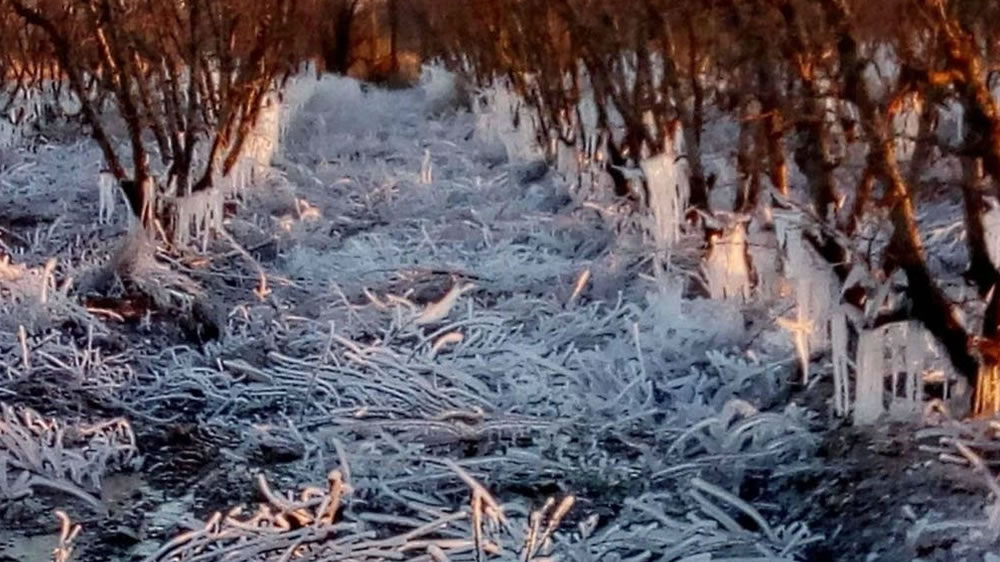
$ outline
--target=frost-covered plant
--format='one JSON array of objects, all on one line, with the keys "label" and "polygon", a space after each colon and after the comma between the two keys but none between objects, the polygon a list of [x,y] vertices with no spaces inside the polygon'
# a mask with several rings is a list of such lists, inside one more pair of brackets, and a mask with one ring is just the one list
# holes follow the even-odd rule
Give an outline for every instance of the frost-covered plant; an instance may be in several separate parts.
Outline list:
[{"label": "frost-covered plant", "polygon": [[424,185],[430,185],[433,181],[433,168],[430,150],[425,150],[423,159],[421,160],[420,177],[420,183]]},{"label": "frost-covered plant", "polygon": [[[789,405],[784,414],[761,412],[744,400],[734,399],[726,403],[718,415],[708,417],[692,425],[674,440],[667,453],[689,458],[703,456],[710,463],[712,458],[746,455],[748,459],[756,452],[766,452],[771,463],[778,456],[787,455],[793,459],[815,446],[815,439],[807,426],[808,420],[806,413],[793,404]],[[737,464],[732,468],[739,471],[746,467]]]},{"label": "frost-covered plant", "polygon": [[[651,493],[623,500],[624,509],[614,523],[597,528],[596,517],[580,523],[578,535],[565,546],[570,560],[584,562],[595,562],[611,558],[625,560],[725,560],[793,561],[801,559],[801,552],[809,545],[822,540],[824,536],[813,534],[805,524],[797,522],[784,526],[774,526],[756,509],[733,494],[701,478],[692,478],[685,494]],[[691,507],[682,517],[675,515],[677,495],[689,500]],[[757,529],[753,532],[736,520],[741,516],[753,522]]]},{"label": "frost-covered plant", "polygon": [[55,514],[60,522],[60,533],[57,547],[53,550],[52,557],[52,562],[70,562],[73,558],[75,543],[83,527],[78,524],[73,524],[68,515],[64,512],[56,509]]},{"label": "frost-covered plant", "polygon": [[[96,0],[77,10],[65,10],[61,4],[10,0],[7,4],[30,45],[45,45],[76,99],[108,169],[133,204],[133,212],[149,228],[161,210],[156,200],[172,185],[184,195],[211,187],[218,177],[228,177],[247,150],[255,161],[269,160],[278,138],[277,103],[264,103],[279,79],[294,71],[302,44],[295,37],[315,4],[307,2],[225,0],[174,2],[144,1],[124,5],[107,0]],[[111,124],[121,122],[127,130],[126,143],[115,138]],[[215,25],[236,12],[244,17],[229,20],[226,26]],[[264,119],[262,131],[254,131],[262,111]],[[153,194],[144,189],[149,180],[155,183]],[[117,111],[104,111],[108,99]],[[203,149],[206,156],[199,160],[193,155]]]},{"label": "frost-covered plant", "polygon": [[128,422],[120,418],[92,424],[70,424],[42,416],[30,409],[0,403],[0,499],[14,501],[32,494],[35,488],[46,488],[70,494],[84,501],[97,511],[104,511],[105,507],[95,494],[100,491],[102,477],[110,471],[127,467],[137,458],[136,441]]},{"label": "frost-covered plant", "polygon": [[[398,513],[356,512],[351,505],[352,487],[341,470],[330,471],[325,488],[307,487],[296,497],[273,492],[263,475],[258,477],[258,484],[265,500],[253,514],[244,515],[241,507],[234,508],[225,515],[218,513],[162,546],[146,562],[220,561],[234,559],[249,561],[295,560],[332,562],[342,560],[374,561],[385,560],[481,560],[486,558],[526,562],[550,560],[555,532],[573,504],[572,496],[558,503],[551,499],[539,510],[526,517],[514,517],[478,482],[452,461],[445,462],[469,486],[472,498],[468,508],[453,510],[441,506],[434,508],[416,501],[400,504]],[[403,495],[393,494],[396,499],[403,500]]]},{"label": "frost-covered plant", "polygon": [[22,264],[12,262],[9,256],[0,257],[0,333],[14,331],[20,328],[33,332],[49,327],[54,320],[72,318],[81,325],[87,325],[91,320],[90,314],[70,295],[74,280],[68,278],[58,281],[54,272],[59,263],[55,258],[49,259],[40,267],[27,267]]}]

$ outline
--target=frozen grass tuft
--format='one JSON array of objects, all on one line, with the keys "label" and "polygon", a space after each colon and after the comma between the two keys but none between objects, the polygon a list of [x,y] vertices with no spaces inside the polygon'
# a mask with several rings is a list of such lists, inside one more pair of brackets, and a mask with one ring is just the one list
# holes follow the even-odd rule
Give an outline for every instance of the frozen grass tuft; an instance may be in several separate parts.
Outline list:
[{"label": "frozen grass tuft", "polygon": [[106,508],[97,495],[101,489],[101,479],[108,472],[130,466],[137,457],[137,444],[130,426],[125,420],[118,419],[92,424],[66,424],[54,419],[45,418],[29,408],[20,408],[0,403],[0,500],[15,501],[33,494],[36,489],[44,489],[68,494],[84,502],[95,511],[104,512]]}]

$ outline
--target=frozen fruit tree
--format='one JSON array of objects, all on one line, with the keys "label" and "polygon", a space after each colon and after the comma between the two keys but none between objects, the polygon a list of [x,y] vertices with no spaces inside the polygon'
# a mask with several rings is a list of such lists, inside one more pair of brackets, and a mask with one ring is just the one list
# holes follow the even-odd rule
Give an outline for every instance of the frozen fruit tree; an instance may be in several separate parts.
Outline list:
[{"label": "frozen fruit tree", "polygon": [[[834,0],[720,1],[637,0],[626,4],[593,0],[498,0],[494,2],[437,3],[427,6],[438,55],[479,84],[505,82],[518,93],[539,123],[539,143],[558,165],[568,147],[612,177],[616,192],[651,210],[659,223],[667,216],[679,224],[658,224],[661,231],[701,232],[707,254],[720,242],[744,238],[721,236],[738,224],[747,230],[747,263],[758,292],[782,290],[769,269],[795,283],[798,315],[786,322],[803,352],[833,341],[859,355],[858,338],[897,325],[912,325],[931,334],[956,371],[976,388],[974,402],[977,411],[1000,410],[995,351],[1000,325],[1000,274],[992,257],[998,235],[987,215],[1000,195],[1000,112],[995,81],[1000,55],[1000,29],[993,25],[1000,5],[972,0]],[[964,275],[954,276],[929,240],[941,239],[928,215],[951,208],[963,227]],[[671,159],[684,166],[683,191],[685,199],[661,196],[664,162],[661,157],[678,149]],[[779,248],[780,257],[750,260],[761,240]],[[858,381],[858,387],[881,389],[881,384]],[[834,301],[819,307],[817,295],[827,295]],[[844,337],[844,313],[850,321],[850,337]],[[977,298],[963,298],[963,282]],[[686,205],[688,213],[673,212],[678,203]]]},{"label": "frozen fruit tree", "polygon": [[[6,14],[5,27],[14,34],[6,40],[22,47],[8,52],[19,53],[26,69],[35,66],[25,61],[40,59],[53,62],[52,78],[76,98],[85,125],[103,153],[106,169],[126,195],[133,211],[147,227],[170,215],[169,202],[161,197],[168,189],[179,195],[202,191],[234,171],[261,112],[277,84],[297,68],[308,48],[299,27],[315,7],[314,2],[283,0],[143,0],[123,2],[116,0],[1,0],[0,11]],[[125,143],[113,132],[124,128]]]}]

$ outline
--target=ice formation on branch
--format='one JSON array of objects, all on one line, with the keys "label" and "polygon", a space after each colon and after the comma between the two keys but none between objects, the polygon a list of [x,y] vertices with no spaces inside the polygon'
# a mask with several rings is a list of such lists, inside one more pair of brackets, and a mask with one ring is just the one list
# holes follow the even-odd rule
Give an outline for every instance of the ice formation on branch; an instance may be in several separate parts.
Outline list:
[{"label": "ice formation on branch", "polygon": [[0,149],[9,149],[15,146],[19,140],[18,127],[12,123],[6,118],[0,118]]},{"label": "ice formation on branch", "polygon": [[830,320],[832,370],[834,386],[834,412],[841,417],[845,417],[850,410],[850,385],[849,368],[852,362],[849,356],[848,346],[849,342],[848,321],[847,315],[843,307],[839,307],[833,314]]},{"label": "ice formation on branch", "polygon": [[853,421],[854,425],[865,425],[873,423],[885,412],[883,403],[884,395],[885,349],[884,330],[880,329],[862,331],[859,335],[856,363],[857,365],[855,398]]},{"label": "ice formation on branch", "polygon": [[922,411],[923,397],[923,375],[926,369],[926,361],[928,349],[927,332],[918,324],[911,322],[891,325],[886,328],[886,339],[888,350],[888,363],[892,377],[892,386],[890,408],[890,415],[897,418],[918,414]]},{"label": "ice formation on branch", "polygon": [[253,163],[255,174],[270,167],[273,157],[277,149],[280,136],[281,106],[276,95],[272,93],[266,96],[262,102],[262,106],[258,114],[256,122],[241,156]]},{"label": "ice formation on branch", "polygon": [[[856,385],[853,409],[853,424],[866,425],[876,422],[885,412],[895,419],[905,419],[921,412],[923,406],[924,378],[934,354],[932,340],[926,330],[918,324],[911,322],[894,324],[860,331],[854,363]],[[838,413],[846,414],[838,392],[835,403]],[[840,377],[841,373],[835,373],[835,384]],[[887,378],[889,382],[888,397],[886,393]],[[838,346],[834,346],[835,354],[839,354]],[[839,358],[835,355],[835,370]],[[839,340],[840,336],[835,329],[835,337]]]},{"label": "ice formation on branch", "polygon": [[523,101],[509,85],[504,83],[497,83],[481,92],[472,107],[477,117],[477,131],[487,137],[495,136],[504,146],[508,160],[529,160],[539,157],[541,153],[537,140],[537,120],[527,109]]},{"label": "ice formation on branch", "polygon": [[1000,235],[1000,205],[995,200],[987,199],[989,209],[982,217],[984,228],[986,232],[986,244],[990,259],[995,267],[1000,267]]},{"label": "ice formation on branch", "polygon": [[710,241],[710,247],[703,268],[710,294],[713,299],[740,298],[745,300],[750,298],[751,288],[750,270],[747,258],[746,220],[742,217],[717,213],[716,218],[726,221],[720,234],[713,234]]},{"label": "ice formation on branch", "polygon": [[644,160],[641,166],[649,194],[648,203],[652,218],[652,237],[659,249],[669,249],[681,238],[681,228],[690,195],[689,175],[684,164],[678,162],[674,143],[668,141],[667,148],[663,153]]},{"label": "ice formation on branch", "polygon": [[838,299],[835,289],[837,283],[830,268],[811,253],[803,237],[800,213],[792,211],[774,211],[774,221],[779,247],[784,248],[784,275],[792,285],[796,304],[794,318],[784,320],[792,336],[803,370],[804,381],[808,380],[808,367],[811,350],[825,348],[829,343],[829,326],[832,306]]},{"label": "ice formation on branch", "polygon": [[221,228],[223,216],[223,205],[224,199],[222,191],[214,187],[179,198],[176,202],[176,226],[174,243],[182,247],[187,246],[193,234],[194,239],[200,241],[202,252],[207,249],[208,237],[212,230]]}]

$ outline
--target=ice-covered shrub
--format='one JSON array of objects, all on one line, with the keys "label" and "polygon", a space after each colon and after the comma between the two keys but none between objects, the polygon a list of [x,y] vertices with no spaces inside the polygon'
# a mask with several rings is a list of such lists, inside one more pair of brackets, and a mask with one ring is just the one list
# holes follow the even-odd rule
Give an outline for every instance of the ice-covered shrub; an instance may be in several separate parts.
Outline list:
[{"label": "ice-covered shrub", "polygon": [[465,79],[440,66],[432,65],[424,65],[421,80],[421,89],[423,93],[427,113],[433,116],[444,115],[447,111],[464,108],[471,109],[471,99],[468,85]]},{"label": "ice-covered shrub", "polygon": [[58,283],[55,274],[56,267],[60,264],[56,259],[48,259],[43,266],[30,267],[11,261],[9,256],[0,257],[0,333],[26,329],[30,334],[50,328],[53,322],[70,317],[84,326],[90,321],[89,315],[70,294],[74,280],[67,278]]}]

